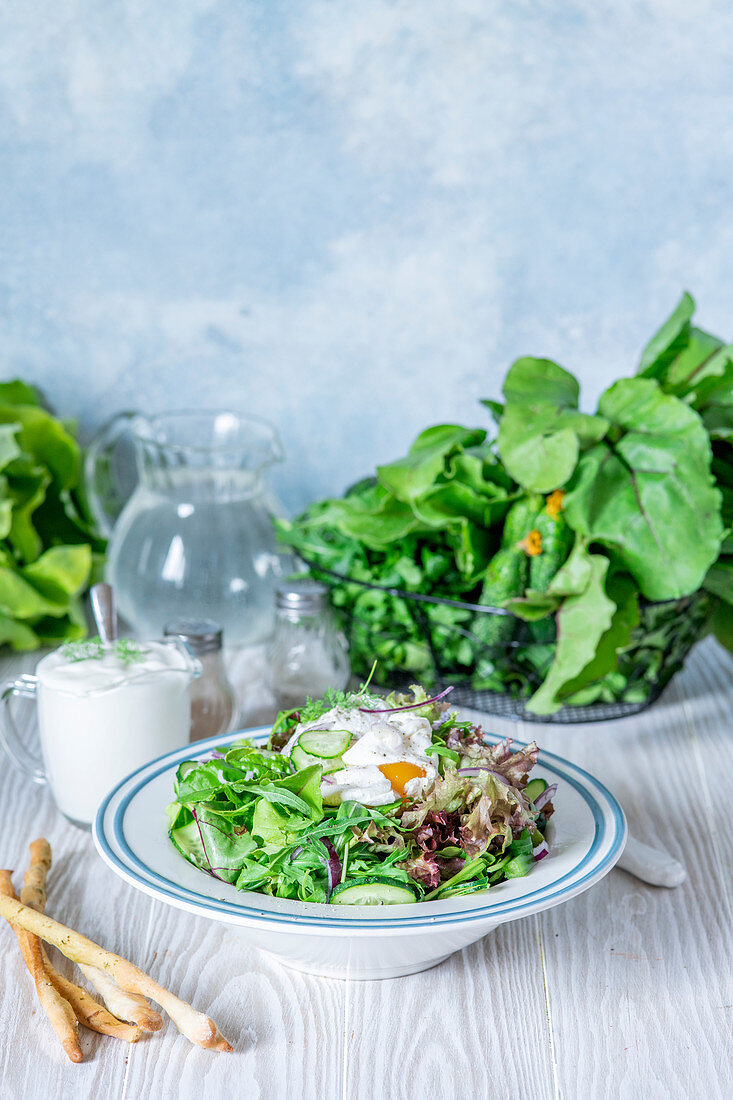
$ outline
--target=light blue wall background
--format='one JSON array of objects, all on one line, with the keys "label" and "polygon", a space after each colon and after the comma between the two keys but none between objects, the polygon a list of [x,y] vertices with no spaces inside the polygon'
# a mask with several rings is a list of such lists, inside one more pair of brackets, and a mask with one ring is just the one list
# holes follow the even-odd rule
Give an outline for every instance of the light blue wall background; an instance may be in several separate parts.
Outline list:
[{"label": "light blue wall background", "polygon": [[0,6],[0,331],[3,371],[39,382],[61,414],[78,416],[85,435],[117,408],[228,404],[268,416],[280,427],[289,456],[277,482],[289,507],[335,490],[403,450],[420,427],[445,419],[484,423],[478,397],[496,395],[507,364],[522,352],[553,356],[580,375],[589,402],[614,375],[631,372],[640,347],[686,286],[698,297],[700,323],[731,337],[733,229],[733,9],[727,0],[451,0],[292,2],[281,0],[39,0]]}]

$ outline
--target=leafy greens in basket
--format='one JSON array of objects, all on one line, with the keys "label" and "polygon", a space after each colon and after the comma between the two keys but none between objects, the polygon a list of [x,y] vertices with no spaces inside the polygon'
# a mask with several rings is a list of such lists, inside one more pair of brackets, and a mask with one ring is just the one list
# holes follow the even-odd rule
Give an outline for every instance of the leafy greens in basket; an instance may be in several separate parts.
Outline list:
[{"label": "leafy greens in basket", "polygon": [[[549,851],[543,833],[552,812],[553,789],[541,779],[528,780],[539,751],[534,743],[512,752],[510,741],[488,746],[479,727],[464,723],[416,686],[411,695],[371,696],[365,689],[353,694],[331,693],[299,710],[280,714],[266,751],[243,739],[210,759],[181,763],[175,781],[175,801],[169,806],[170,838],[182,856],[206,872],[243,890],[254,890],[280,897],[335,904],[392,904],[450,898],[489,887],[504,879],[523,876]],[[364,783],[364,803],[345,797],[352,783]],[[379,768],[353,762],[371,758],[384,761]]]},{"label": "leafy greens in basket", "polygon": [[[352,667],[364,673],[376,658],[383,678],[405,673],[431,683],[438,651],[442,670],[474,687],[531,698],[526,706],[537,714],[550,714],[564,704],[644,700],[677,669],[690,645],[708,628],[733,649],[733,347],[692,326],[693,300],[687,295],[644,350],[636,376],[615,381],[602,396],[592,416],[579,410],[579,385],[573,376],[552,361],[523,357],[510,368],[503,387],[504,402],[484,401],[499,428],[494,441],[485,430],[438,424],[419,435],[406,457],[377,468],[377,476],[354,485],[343,498],[314,503],[294,522],[279,521],[279,533],[332,588],[332,599],[350,636]],[[504,609],[512,615],[490,615],[454,603]],[[453,602],[415,603],[400,592]]]},{"label": "leafy greens in basket", "polygon": [[53,645],[86,637],[86,624],[79,595],[89,584],[93,565],[100,560],[105,546],[86,519],[80,495],[80,450],[69,425],[54,418],[41,404],[36,390],[20,381],[0,383],[0,644],[10,644],[15,650],[31,650],[43,644]]}]

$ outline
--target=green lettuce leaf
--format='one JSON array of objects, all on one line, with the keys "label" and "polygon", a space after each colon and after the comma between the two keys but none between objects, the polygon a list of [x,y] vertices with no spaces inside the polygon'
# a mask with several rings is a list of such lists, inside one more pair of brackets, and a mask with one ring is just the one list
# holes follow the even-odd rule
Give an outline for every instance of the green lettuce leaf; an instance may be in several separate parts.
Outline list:
[{"label": "green lettuce leaf", "polygon": [[0,382],[0,404],[5,405],[35,405],[37,406],[41,404],[38,393],[35,388],[19,380],[13,380],[5,382]]},{"label": "green lettuce leaf", "polygon": [[61,423],[45,410],[35,406],[0,404],[0,424],[19,423],[18,442],[23,452],[33,457],[37,463],[46,467],[61,489],[72,489],[79,481],[80,463],[80,451],[77,443]]}]

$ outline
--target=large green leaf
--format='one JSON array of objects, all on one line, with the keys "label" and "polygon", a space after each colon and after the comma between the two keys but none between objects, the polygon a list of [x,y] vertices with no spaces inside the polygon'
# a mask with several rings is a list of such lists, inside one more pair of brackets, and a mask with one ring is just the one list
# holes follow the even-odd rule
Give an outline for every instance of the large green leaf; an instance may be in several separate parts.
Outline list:
[{"label": "large green leaf", "polygon": [[627,574],[615,574],[608,577],[606,583],[606,593],[616,606],[609,627],[599,638],[593,657],[575,678],[564,684],[561,694],[564,698],[599,680],[609,672],[616,668],[620,651],[629,645],[634,628],[640,623],[638,596],[635,583]]},{"label": "large green leaf", "polygon": [[24,620],[36,620],[45,615],[63,615],[67,607],[67,600],[52,600],[43,595],[17,572],[11,568],[2,566],[0,570],[0,613]]},{"label": "large green leaf", "polygon": [[0,404],[40,405],[40,401],[38,393],[35,388],[17,379],[5,382],[0,382]]},{"label": "large green leaf", "polygon": [[311,531],[321,529],[338,532],[365,545],[379,548],[389,546],[422,525],[409,505],[398,500],[381,485],[372,485],[344,498],[326,501],[311,510],[297,521],[297,526],[281,522],[277,526],[282,537],[287,537],[293,529],[301,535],[298,546],[308,557],[308,537]]},{"label": "large green leaf", "polygon": [[598,416],[589,416],[578,411],[579,385],[572,375],[550,360],[523,358],[515,362],[508,372],[503,391],[506,401],[497,439],[499,452],[508,471],[519,484],[532,491],[547,492],[563,486],[573,474],[581,448],[602,438],[608,427],[607,421]]},{"label": "large green leaf", "polygon": [[643,595],[654,601],[686,596],[700,587],[707,571],[718,555],[723,531],[720,513],[721,497],[710,471],[711,453],[709,439],[698,414],[677,398],[663,393],[655,380],[636,378],[617,382],[600,398],[599,411],[617,426],[615,443],[601,442],[583,455],[572,487],[564,501],[564,513],[569,524],[588,542],[597,541],[609,546],[636,580]]},{"label": "large green leaf", "polygon": [[709,623],[710,629],[720,643],[733,653],[733,608],[727,603],[720,602],[714,609]]},{"label": "large green leaf", "polygon": [[469,429],[456,425],[446,424],[432,427],[419,435],[405,457],[387,465],[377,467],[377,475],[382,485],[401,501],[414,501],[434,486],[438,477],[443,471],[448,457],[466,448],[481,444],[487,435],[482,429]]},{"label": "large green leaf", "polygon": [[600,641],[611,626],[616,607],[605,591],[605,580],[609,565],[608,559],[599,554],[591,554],[584,548],[575,548],[573,570],[567,574],[567,581],[575,588],[579,585],[581,576],[586,578],[582,590],[565,598],[557,614],[557,644],[553,662],[543,683],[527,703],[527,709],[538,715],[552,714],[560,705],[567,685],[572,684],[595,657]]},{"label": "large green leaf", "polygon": [[8,496],[13,506],[12,519],[8,538],[14,550],[20,559],[27,563],[34,561],[42,551],[43,541],[36,529],[33,521],[34,513],[44,502],[47,490],[51,483],[51,474],[43,467],[35,464],[33,460],[24,455],[9,464],[6,468]]},{"label": "large green leaf", "polygon": [[88,544],[53,547],[46,551],[35,561],[22,570],[23,577],[47,598],[55,602],[64,603],[83,589],[88,581],[92,564],[92,551]]},{"label": "large green leaf", "polygon": [[7,614],[0,614],[0,644],[7,644],[17,651],[31,651],[37,648],[41,643],[37,633],[27,624]]},{"label": "large green leaf", "polygon": [[680,301],[672,314],[650,340],[643,351],[637,373],[645,377],[658,378],[662,377],[668,365],[689,344],[690,322],[695,310],[695,303],[689,292],[684,292]]},{"label": "large green leaf", "polygon": [[729,356],[730,348],[721,349],[716,358],[723,357],[724,368],[720,374],[713,379],[710,385],[702,384],[698,390],[695,405],[701,416],[707,431],[714,440],[730,440],[733,436],[733,357]]},{"label": "large green leaf", "polygon": [[508,506],[505,496],[493,498],[477,492],[466,484],[456,481],[437,485],[412,503],[412,510],[422,523],[432,527],[441,527],[461,518],[466,519],[477,525],[489,528],[505,514]]},{"label": "large green leaf", "polygon": [[733,427],[733,345],[724,345],[722,340],[690,324],[696,306],[691,296],[685,293],[672,315],[655,335],[644,350],[638,372],[640,376],[656,379],[665,392],[683,398],[701,413],[710,434],[729,435]]},{"label": "large green leaf", "polygon": [[79,481],[80,451],[77,443],[60,422],[43,409],[29,405],[0,405],[0,424],[19,422],[18,441],[23,451],[48,469],[61,489],[71,488]]},{"label": "large green leaf", "polygon": [[587,588],[592,576],[592,561],[583,540],[577,540],[568,558],[558,571],[548,586],[547,595],[551,597],[561,597],[578,595],[584,592]]},{"label": "large green leaf", "polygon": [[722,600],[733,606],[733,557],[728,556],[720,558],[710,569],[705,578],[704,587]]},{"label": "large green leaf", "polygon": [[19,423],[5,423],[0,426],[0,470],[4,469],[11,462],[22,454],[17,438],[17,434],[20,428]]}]

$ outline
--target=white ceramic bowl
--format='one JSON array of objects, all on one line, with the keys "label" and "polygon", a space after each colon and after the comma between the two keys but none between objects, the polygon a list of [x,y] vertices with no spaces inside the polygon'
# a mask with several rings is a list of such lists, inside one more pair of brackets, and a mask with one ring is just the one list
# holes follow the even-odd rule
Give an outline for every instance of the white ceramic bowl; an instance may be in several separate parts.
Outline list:
[{"label": "white ceramic bowl", "polygon": [[[94,826],[94,840],[101,857],[121,878],[148,895],[187,912],[237,926],[251,944],[270,953],[287,966],[318,975],[355,979],[392,978],[428,969],[492,931],[498,925],[561,904],[597,883],[617,862],[626,841],[626,822],[618,802],[597,779],[556,755],[540,751],[536,774],[558,784],[549,856],[537,863],[527,877],[501,882],[487,891],[447,901],[388,906],[332,907],[325,904],[303,903],[236,889],[207,875],[183,859],[168,840],[165,807],[172,798],[174,774],[180,761],[200,757],[245,735],[261,742],[267,739],[269,728],[223,735],[179,749],[137,770],[115,788],[101,804]],[[487,734],[490,744],[501,739]]]}]

